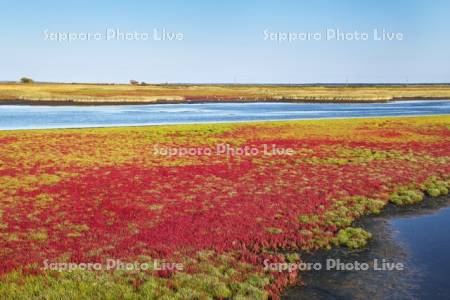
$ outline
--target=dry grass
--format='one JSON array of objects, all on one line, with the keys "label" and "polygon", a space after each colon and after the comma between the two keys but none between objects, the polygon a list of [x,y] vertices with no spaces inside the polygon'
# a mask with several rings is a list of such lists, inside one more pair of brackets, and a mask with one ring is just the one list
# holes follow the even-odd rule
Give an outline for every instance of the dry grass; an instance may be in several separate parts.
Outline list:
[{"label": "dry grass", "polygon": [[450,99],[450,85],[398,85],[384,86],[380,85],[362,86],[276,86],[250,85],[154,85],[136,86],[123,84],[119,85],[95,84],[39,84],[0,84],[0,101],[16,100],[43,101],[93,103],[124,102],[140,102],[145,103],[166,102],[217,101],[237,102],[250,101],[281,101],[344,102],[363,102],[388,101],[396,99]]}]

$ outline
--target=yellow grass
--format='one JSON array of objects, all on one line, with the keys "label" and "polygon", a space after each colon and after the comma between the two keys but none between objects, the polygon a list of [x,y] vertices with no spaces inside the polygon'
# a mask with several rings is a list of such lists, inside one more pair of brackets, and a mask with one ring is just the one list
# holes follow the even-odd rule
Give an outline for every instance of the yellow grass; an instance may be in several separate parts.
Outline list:
[{"label": "yellow grass", "polygon": [[132,102],[153,103],[157,102],[218,101],[281,101],[344,102],[365,102],[388,101],[398,99],[450,99],[450,85],[396,85],[384,86],[380,85],[362,86],[283,86],[243,85],[133,85],[119,84],[115,85],[101,84],[19,84],[0,84],[0,101],[16,100],[43,101],[62,101],[94,103],[123,102]]}]

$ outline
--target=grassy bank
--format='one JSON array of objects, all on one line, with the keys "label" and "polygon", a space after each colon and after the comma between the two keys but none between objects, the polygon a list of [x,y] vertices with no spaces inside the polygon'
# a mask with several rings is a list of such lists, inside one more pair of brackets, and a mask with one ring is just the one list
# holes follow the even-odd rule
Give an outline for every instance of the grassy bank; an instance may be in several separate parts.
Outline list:
[{"label": "grassy bank", "polygon": [[450,85],[384,85],[350,86],[320,86],[232,85],[124,85],[76,84],[44,84],[40,83],[18,84],[9,84],[0,84],[0,103],[35,103],[60,104],[69,103],[90,104],[113,103],[173,103],[196,102],[244,102],[267,101],[294,102],[381,102],[405,99],[450,99]]},{"label": "grassy bank", "polygon": [[[420,202],[425,195],[438,196],[447,194],[450,187],[450,116],[301,121],[86,129],[0,131],[0,299],[257,299],[278,298],[286,287],[301,280],[301,273],[266,269],[266,264],[298,263],[301,259],[295,252],[340,247],[358,248],[365,245],[371,234],[353,226],[353,221],[367,214],[379,213],[388,202],[400,206]],[[100,269],[64,271],[44,268],[49,264],[105,264],[111,259],[134,264],[151,264],[149,269]],[[155,262],[180,263],[183,270],[162,269],[154,267]]]}]

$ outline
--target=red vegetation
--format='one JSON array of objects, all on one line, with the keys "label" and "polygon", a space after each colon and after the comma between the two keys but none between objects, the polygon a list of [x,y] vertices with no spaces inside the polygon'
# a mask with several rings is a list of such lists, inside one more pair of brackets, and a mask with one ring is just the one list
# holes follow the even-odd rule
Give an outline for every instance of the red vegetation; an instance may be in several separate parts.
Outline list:
[{"label": "red vegetation", "polygon": [[[270,255],[264,254],[263,249],[295,250],[310,245],[308,241],[318,237],[306,235],[302,229],[320,228],[317,234],[333,235],[337,229],[323,224],[302,224],[297,217],[304,215],[322,216],[335,201],[350,196],[362,196],[385,200],[399,186],[422,183],[430,176],[448,177],[450,173],[450,132],[448,118],[411,118],[407,119],[269,123],[234,125],[220,125],[78,130],[58,130],[0,133],[0,272],[5,273],[18,268],[42,263],[44,259],[60,261],[62,257],[73,262],[95,262],[109,258],[132,259],[140,255],[163,258],[174,256],[189,257],[201,250],[214,250],[219,253],[239,253],[242,260],[262,270],[262,260]],[[155,155],[152,150],[155,144],[171,147],[215,147],[215,143],[228,143],[241,147],[250,146],[261,150],[257,156],[228,156],[224,155],[169,157]],[[295,280],[295,274],[277,274],[272,285],[272,293],[277,296],[281,288]],[[296,154],[268,156],[263,153],[264,145],[293,149]]]}]

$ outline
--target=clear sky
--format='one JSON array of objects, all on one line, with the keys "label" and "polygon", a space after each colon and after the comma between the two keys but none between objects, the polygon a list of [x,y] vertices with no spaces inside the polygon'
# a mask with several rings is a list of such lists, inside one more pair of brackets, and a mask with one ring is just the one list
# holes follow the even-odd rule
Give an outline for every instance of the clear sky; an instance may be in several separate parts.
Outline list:
[{"label": "clear sky", "polygon": [[[204,0],[124,1],[12,1],[0,0],[0,80],[16,80],[25,75],[39,81],[82,82],[127,82],[131,79],[149,82],[176,82],[219,83],[223,82],[254,83],[375,82],[450,82],[450,1],[438,0],[354,0],[278,1],[248,0],[208,1]],[[149,33],[148,40],[122,40],[111,37],[107,41],[106,34],[107,28],[127,32]],[[93,40],[54,41],[47,34],[93,34],[100,33],[106,35]],[[351,33],[368,33],[368,40],[338,40],[326,35],[327,30]],[[279,41],[275,38],[289,33],[300,38],[308,33],[321,33],[321,40]],[[153,36],[155,28],[160,34],[162,29],[183,34],[181,40],[159,41]],[[401,33],[402,39],[374,41],[373,29]]]}]

